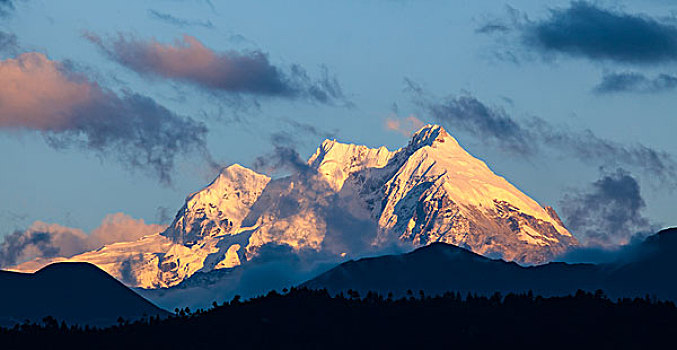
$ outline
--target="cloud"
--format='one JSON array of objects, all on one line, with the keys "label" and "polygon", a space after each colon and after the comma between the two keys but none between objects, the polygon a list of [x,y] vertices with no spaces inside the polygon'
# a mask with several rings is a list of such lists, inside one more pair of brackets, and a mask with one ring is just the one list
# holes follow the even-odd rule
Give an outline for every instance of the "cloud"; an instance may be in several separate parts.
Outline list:
[{"label": "cloud", "polygon": [[[265,294],[272,290],[281,292],[283,288],[288,288],[299,284],[330,269],[343,260],[335,255],[329,255],[309,249],[303,249],[297,250],[287,245],[267,244],[258,249],[256,258],[251,260],[246,264],[230,269],[227,273],[219,274],[219,270],[208,273],[209,283],[192,284],[190,279],[177,287],[167,289],[145,290],[138,290],[142,295],[161,307],[172,310],[177,307],[183,307],[188,306],[192,309],[209,307],[212,301],[222,302],[231,300],[236,294],[244,298],[249,298]],[[200,278],[198,273],[191,278]]]},{"label": "cloud", "polygon": [[21,54],[17,58],[0,61],[0,76],[4,76],[0,88],[0,129],[41,131],[49,145],[57,149],[75,147],[93,151],[100,155],[113,157],[129,168],[147,170],[158,176],[161,182],[169,184],[176,156],[195,151],[210,159],[205,147],[207,128],[201,123],[175,114],[148,97],[127,91],[117,94],[99,85],[61,62],[49,60],[43,53],[30,52]]},{"label": "cloud", "polygon": [[610,73],[603,76],[602,81],[593,90],[599,94],[606,94],[630,92],[641,93],[657,93],[674,90],[677,86],[677,76],[665,74],[661,74],[653,78],[650,78],[641,73],[629,72],[624,72],[620,73]]},{"label": "cloud", "polygon": [[169,14],[160,12],[149,8],[148,13],[150,17],[179,27],[198,26],[209,28],[213,28],[212,22],[208,20],[204,21],[194,20],[189,20],[176,17]]},{"label": "cloud", "polygon": [[269,174],[281,171],[286,171],[295,174],[309,174],[310,168],[306,161],[301,158],[296,148],[298,144],[308,140],[311,136],[316,139],[330,139],[334,138],[335,133],[322,130],[313,125],[288,119],[283,119],[286,128],[281,128],[270,135],[270,140],[273,146],[273,150],[266,154],[260,156],[255,159],[252,165],[253,169],[257,171]]},{"label": "cloud", "polygon": [[96,228],[89,234],[79,229],[67,227],[57,224],[50,224],[39,221],[34,222],[27,230],[14,232],[5,236],[0,244],[0,267],[8,267],[39,258],[70,257],[91,250],[97,249],[107,244],[126,241],[132,241],[149,234],[157,233],[164,229],[164,226],[153,224],[146,224],[143,219],[135,219],[123,213],[108,214],[103,220],[100,226]]},{"label": "cloud", "polygon": [[587,190],[575,192],[566,195],[560,204],[565,224],[576,236],[584,246],[601,247],[606,248],[629,244],[634,237],[643,232],[651,232],[652,228],[648,220],[642,214],[645,204],[640,192],[640,186],[634,177],[624,170],[619,168],[613,173],[605,174],[598,180],[591,184]]},{"label": "cloud", "polygon": [[4,53],[8,54],[13,55],[17,53],[19,48],[17,36],[15,34],[2,31],[0,31],[0,53]]},{"label": "cloud", "polygon": [[412,82],[408,82],[416,104],[420,106],[431,118],[448,127],[450,131],[463,131],[483,142],[492,142],[498,145],[502,151],[521,157],[530,157],[545,150],[573,157],[578,160],[595,166],[636,168],[649,175],[659,178],[672,186],[677,186],[677,163],[669,153],[657,150],[641,144],[627,145],[601,138],[589,130],[573,131],[564,126],[554,126],[542,118],[535,117],[522,121],[513,118],[501,108],[488,106],[471,95],[452,97],[437,101],[432,98]]},{"label": "cloud", "polygon": [[396,116],[386,117],[384,125],[387,130],[388,130],[397,132],[406,137],[411,137],[412,133],[422,128],[426,124],[413,115],[411,115],[405,118],[400,118]]},{"label": "cloud", "polygon": [[498,18],[493,18],[485,20],[475,31],[476,33],[487,34],[494,34],[499,33],[503,34],[512,32],[517,28],[521,27],[523,23],[528,22],[528,17],[518,10],[510,6],[505,6],[506,15]]},{"label": "cloud", "polygon": [[83,231],[62,226],[55,224],[49,224],[37,221],[26,231],[17,231],[4,237],[4,239],[0,247],[0,267],[8,267],[23,262],[42,257],[47,258],[62,256],[71,256],[80,253],[86,249],[86,235]]},{"label": "cloud", "polygon": [[548,18],[538,21],[530,21],[527,16],[512,8],[508,8],[508,16],[504,19],[495,19],[487,22],[478,28],[475,32],[501,35],[518,32],[517,40],[531,50],[535,49],[545,56],[560,54],[589,59],[594,61],[603,60],[631,64],[650,64],[677,61],[677,26],[642,14],[630,14],[615,10],[603,8],[593,3],[584,1],[572,1],[567,8],[551,8]]},{"label": "cloud", "polygon": [[268,174],[277,172],[281,170],[290,172],[293,174],[306,174],[310,172],[310,167],[300,156],[297,150],[293,146],[277,143],[270,153],[257,157],[253,163],[253,167],[255,171],[266,173]]},{"label": "cloud", "polygon": [[95,249],[104,245],[118,242],[133,241],[144,236],[156,233],[164,230],[165,226],[156,224],[146,224],[143,219],[135,219],[128,215],[123,213],[116,213],[105,216],[100,226],[91,231],[88,238],[88,242],[89,246]]},{"label": "cloud", "polygon": [[571,2],[570,8],[550,10],[550,18],[533,24],[525,35],[526,42],[531,46],[549,52],[556,52],[596,60],[601,59],[627,63],[647,64],[677,60],[677,27],[670,24],[666,24],[645,15],[628,14],[616,11],[601,8],[591,3],[581,1]]},{"label": "cloud", "polygon": [[0,0],[0,17],[5,16],[9,14],[9,11],[13,10],[14,8],[13,0]]},{"label": "cloud", "polygon": [[142,75],[165,78],[189,83],[211,91],[221,91],[226,93],[289,98],[304,98],[317,102],[329,104],[344,99],[343,93],[337,80],[329,76],[328,71],[323,68],[321,78],[313,81],[300,65],[292,65],[287,73],[270,62],[267,54],[257,50],[240,52],[236,51],[217,52],[205,46],[195,37],[186,35],[170,44],[161,43],[153,39],[145,41],[120,34],[115,38],[103,38],[91,33],[86,33],[85,37],[100,48],[109,58]]},{"label": "cloud", "polygon": [[284,127],[280,127],[270,135],[270,140],[273,145],[284,145],[292,147],[300,143],[309,142],[316,144],[317,139],[331,139],[335,138],[336,131],[327,131],[310,124],[290,119],[282,119]]},{"label": "cloud", "polygon": [[534,150],[533,140],[528,130],[510,117],[503,109],[489,107],[472,96],[461,96],[448,99],[442,103],[427,105],[429,115],[441,122],[459,128],[479,137],[485,137],[494,140],[503,148],[518,153],[528,155],[532,154]]}]

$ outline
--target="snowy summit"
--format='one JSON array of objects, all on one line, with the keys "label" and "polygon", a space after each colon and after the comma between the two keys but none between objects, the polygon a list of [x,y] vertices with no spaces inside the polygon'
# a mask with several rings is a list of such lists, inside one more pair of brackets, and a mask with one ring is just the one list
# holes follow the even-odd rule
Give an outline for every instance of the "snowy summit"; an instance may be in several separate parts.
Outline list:
[{"label": "snowy summit", "polygon": [[[483,255],[526,264],[544,263],[577,243],[551,207],[543,207],[491,170],[485,163],[469,154],[439,125],[427,125],[414,134],[406,147],[393,151],[325,140],[308,161],[310,172],[274,180],[237,164],[224,168],[214,181],[203,189],[190,195],[172,223],[164,232],[145,237],[135,242],[119,243],[63,260],[92,262],[129,285],[148,288],[175,286],[195,273],[235,267],[255,260],[264,245],[285,245],[297,252],[309,250],[342,257],[356,257],[392,244],[413,248],[437,242],[453,244]],[[47,263],[34,261],[14,267],[20,271],[32,271]]]}]

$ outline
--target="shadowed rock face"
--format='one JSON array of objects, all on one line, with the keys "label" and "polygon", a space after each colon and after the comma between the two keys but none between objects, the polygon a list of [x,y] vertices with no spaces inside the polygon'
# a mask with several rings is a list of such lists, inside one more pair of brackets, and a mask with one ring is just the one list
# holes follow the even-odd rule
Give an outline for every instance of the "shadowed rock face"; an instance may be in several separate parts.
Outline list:
[{"label": "shadowed rock face", "polygon": [[138,319],[145,316],[164,315],[168,313],[152,304],[94,265],[87,263],[54,263],[32,274],[4,271],[0,271],[0,325],[9,326],[25,320],[40,321],[47,316],[52,316],[58,321],[64,321],[74,324],[85,324],[101,326],[115,324],[119,317],[129,320]]},{"label": "shadowed rock face", "polygon": [[602,288],[610,297],[643,297],[648,294],[663,299],[677,301],[677,282],[674,278],[674,273],[677,269],[677,229],[667,229],[650,237],[622,262],[604,265],[553,263],[527,267],[500,260],[492,260],[452,245],[435,243],[406,254],[376,257],[347,262],[303,284],[307,287],[318,289],[327,288],[332,294],[351,289],[361,292],[375,291],[385,295],[390,292],[402,296],[409,290],[415,291],[422,290],[429,294],[439,294],[449,291],[454,292],[487,294],[531,291],[544,296],[570,294],[579,289],[592,291]]}]

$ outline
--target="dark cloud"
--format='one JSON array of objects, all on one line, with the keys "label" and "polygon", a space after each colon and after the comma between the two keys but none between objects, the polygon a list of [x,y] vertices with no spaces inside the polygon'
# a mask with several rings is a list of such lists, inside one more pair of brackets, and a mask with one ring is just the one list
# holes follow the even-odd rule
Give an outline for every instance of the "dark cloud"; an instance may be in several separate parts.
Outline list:
[{"label": "dark cloud", "polygon": [[507,18],[490,20],[478,28],[476,32],[494,34],[518,33],[516,39],[530,49],[535,49],[544,55],[561,54],[593,60],[605,60],[633,64],[652,64],[677,60],[677,26],[643,14],[631,14],[601,7],[594,3],[583,1],[572,1],[567,8],[552,8],[548,18],[538,21],[532,21],[525,15],[509,7]]},{"label": "dark cloud", "polygon": [[77,112],[77,116],[72,124],[64,131],[44,134],[49,144],[58,149],[72,147],[77,147],[98,152],[107,156],[115,156],[123,165],[136,169],[147,169],[156,174],[162,183],[170,183],[176,156],[194,151],[201,153],[209,160],[205,140],[207,129],[203,124],[189,118],[178,116],[148,97],[133,93],[125,92],[121,96],[109,95],[103,100],[94,103]]},{"label": "dark cloud", "polygon": [[8,15],[10,11],[14,9],[14,5],[13,0],[0,0],[0,17]]},{"label": "dark cloud", "polygon": [[257,50],[240,52],[234,51],[218,52],[206,47],[194,37],[186,35],[172,44],[161,43],[154,40],[145,41],[120,34],[115,38],[105,39],[87,32],[86,38],[95,44],[111,59],[142,75],[166,78],[193,84],[211,91],[220,91],[235,94],[290,98],[295,99],[302,98],[321,103],[332,103],[345,100],[343,93],[337,80],[329,75],[326,69],[322,69],[322,76],[318,79],[312,80],[300,65],[292,65],[291,69],[287,72],[271,63],[267,54]]},{"label": "dark cloud", "polygon": [[327,131],[310,124],[290,119],[284,119],[283,121],[286,127],[278,130],[271,134],[270,138],[272,143],[275,145],[285,145],[292,146],[304,142],[310,138],[315,139],[333,139],[335,136],[335,132]]},{"label": "dark cloud", "polygon": [[256,158],[252,166],[254,170],[266,173],[272,173],[280,171],[286,171],[295,174],[309,174],[310,168],[306,161],[301,158],[295,147],[310,137],[317,139],[333,139],[336,133],[325,131],[313,125],[292,120],[291,119],[282,120],[287,128],[281,128],[270,135],[270,140],[273,146],[273,151]]},{"label": "dark cloud", "polygon": [[532,153],[535,149],[532,136],[530,132],[511,118],[501,108],[490,108],[472,96],[461,96],[457,98],[450,99],[438,104],[430,104],[426,105],[429,115],[440,122],[471,133],[474,135],[495,140],[501,147],[527,155]]},{"label": "dark cloud", "polygon": [[480,27],[476,29],[476,32],[479,33],[486,34],[498,32],[508,32],[512,31],[512,27],[502,23],[485,23]]},{"label": "dark cloud", "polygon": [[0,245],[0,268],[12,266],[36,259],[41,259],[43,266],[47,264],[50,258],[67,258],[91,250],[100,248],[104,245],[118,242],[133,241],[147,235],[162,231],[165,227],[160,225],[152,224],[146,224],[143,219],[135,219],[122,213],[108,214],[99,226],[87,234],[83,230],[36,221],[27,230],[18,230],[4,237]]},{"label": "dark cloud", "polygon": [[605,9],[584,1],[571,2],[570,8],[551,10],[550,17],[546,20],[534,23],[525,34],[527,44],[545,51],[557,52],[596,60],[603,59],[629,63],[654,63],[677,60],[677,27],[670,24],[662,23],[648,16],[631,14]]},{"label": "dark cloud", "polygon": [[566,195],[560,204],[565,224],[576,236],[584,246],[614,247],[615,246],[629,244],[633,237],[644,232],[650,232],[651,228],[648,219],[644,217],[642,211],[646,205],[640,193],[640,187],[636,179],[623,169],[618,169],[613,173],[605,174],[584,191],[574,192]]},{"label": "dark cloud", "polygon": [[288,171],[294,174],[306,174],[310,172],[310,167],[300,156],[296,149],[292,146],[279,143],[274,145],[273,151],[265,155],[260,156],[256,158],[253,164],[254,170],[266,173],[272,173],[280,171]]},{"label": "dark cloud", "polygon": [[6,32],[0,31],[0,53],[4,53],[14,55],[18,52],[19,46],[17,37],[15,34]]},{"label": "dark cloud", "polygon": [[30,229],[23,231],[16,231],[4,237],[0,247],[0,267],[8,267],[37,258],[50,258],[62,256],[71,256],[86,250],[85,240],[86,236],[82,231],[57,225],[50,225],[39,222],[35,222]]},{"label": "dark cloud", "polygon": [[150,17],[159,20],[179,27],[183,27],[196,26],[208,28],[213,28],[212,22],[208,20],[204,21],[194,20],[189,20],[181,18],[176,17],[169,14],[160,12],[149,8],[148,13]]},{"label": "dark cloud", "polygon": [[653,78],[649,78],[643,74],[634,72],[623,72],[621,73],[610,73],[603,76],[602,80],[594,89],[595,93],[605,94],[629,92],[638,93],[657,93],[674,90],[677,86],[677,76],[665,74],[661,74]]},{"label": "dark cloud", "polygon": [[677,174],[677,164],[674,159],[669,153],[657,150],[641,144],[628,145],[604,139],[596,135],[590,130],[586,130],[578,132],[572,131],[562,126],[554,126],[539,118],[533,118],[529,126],[531,133],[540,144],[540,147],[572,156],[581,161],[593,165],[603,165],[607,167],[632,167],[642,171],[648,175],[660,178],[671,186],[677,185],[675,181]]},{"label": "dark cloud", "polygon": [[573,131],[564,126],[555,126],[541,118],[535,117],[522,121],[514,119],[502,109],[489,106],[470,95],[449,98],[439,101],[435,101],[413,82],[407,81],[409,91],[413,94],[415,103],[425,110],[427,114],[441,124],[447,126],[450,131],[463,131],[483,142],[494,142],[504,151],[522,157],[529,157],[545,150],[573,157],[580,161],[596,166],[617,167],[630,167],[638,169],[649,175],[659,178],[672,186],[677,186],[677,163],[670,154],[640,144],[626,145],[601,138],[589,130]]},{"label": "dark cloud", "polygon": [[176,156],[196,151],[211,162],[209,155],[206,150],[205,140],[207,129],[202,123],[175,114],[148,97],[127,91],[118,94],[99,85],[60,62],[49,60],[43,53],[23,53],[15,59],[0,60],[0,69],[6,82],[0,86],[0,129],[11,130],[31,130],[41,132],[52,147],[59,149],[74,147],[93,151],[102,156],[115,158],[127,167],[148,171],[157,176],[162,183],[170,183]]}]

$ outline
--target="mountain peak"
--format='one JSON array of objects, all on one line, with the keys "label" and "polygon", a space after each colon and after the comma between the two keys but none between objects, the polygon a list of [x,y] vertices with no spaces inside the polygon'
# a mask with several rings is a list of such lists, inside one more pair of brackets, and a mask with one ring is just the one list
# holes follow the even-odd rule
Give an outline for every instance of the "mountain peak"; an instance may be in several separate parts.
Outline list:
[{"label": "mountain peak", "polygon": [[412,153],[419,149],[427,146],[432,147],[443,147],[447,149],[461,150],[465,152],[454,137],[451,136],[442,126],[433,124],[427,124],[414,134],[407,147],[410,151]]},{"label": "mountain peak", "polygon": [[239,174],[250,174],[261,175],[254,171],[237,163],[234,163],[230,165],[221,169],[219,175],[228,176],[233,177],[231,176],[235,176]]},{"label": "mountain peak", "polygon": [[308,161],[309,166],[317,171],[320,175],[324,177],[335,190],[339,190],[349,175],[366,167],[381,167],[385,166],[395,153],[390,151],[385,147],[373,149],[366,146],[339,142],[335,140],[325,140],[311,157]]}]

